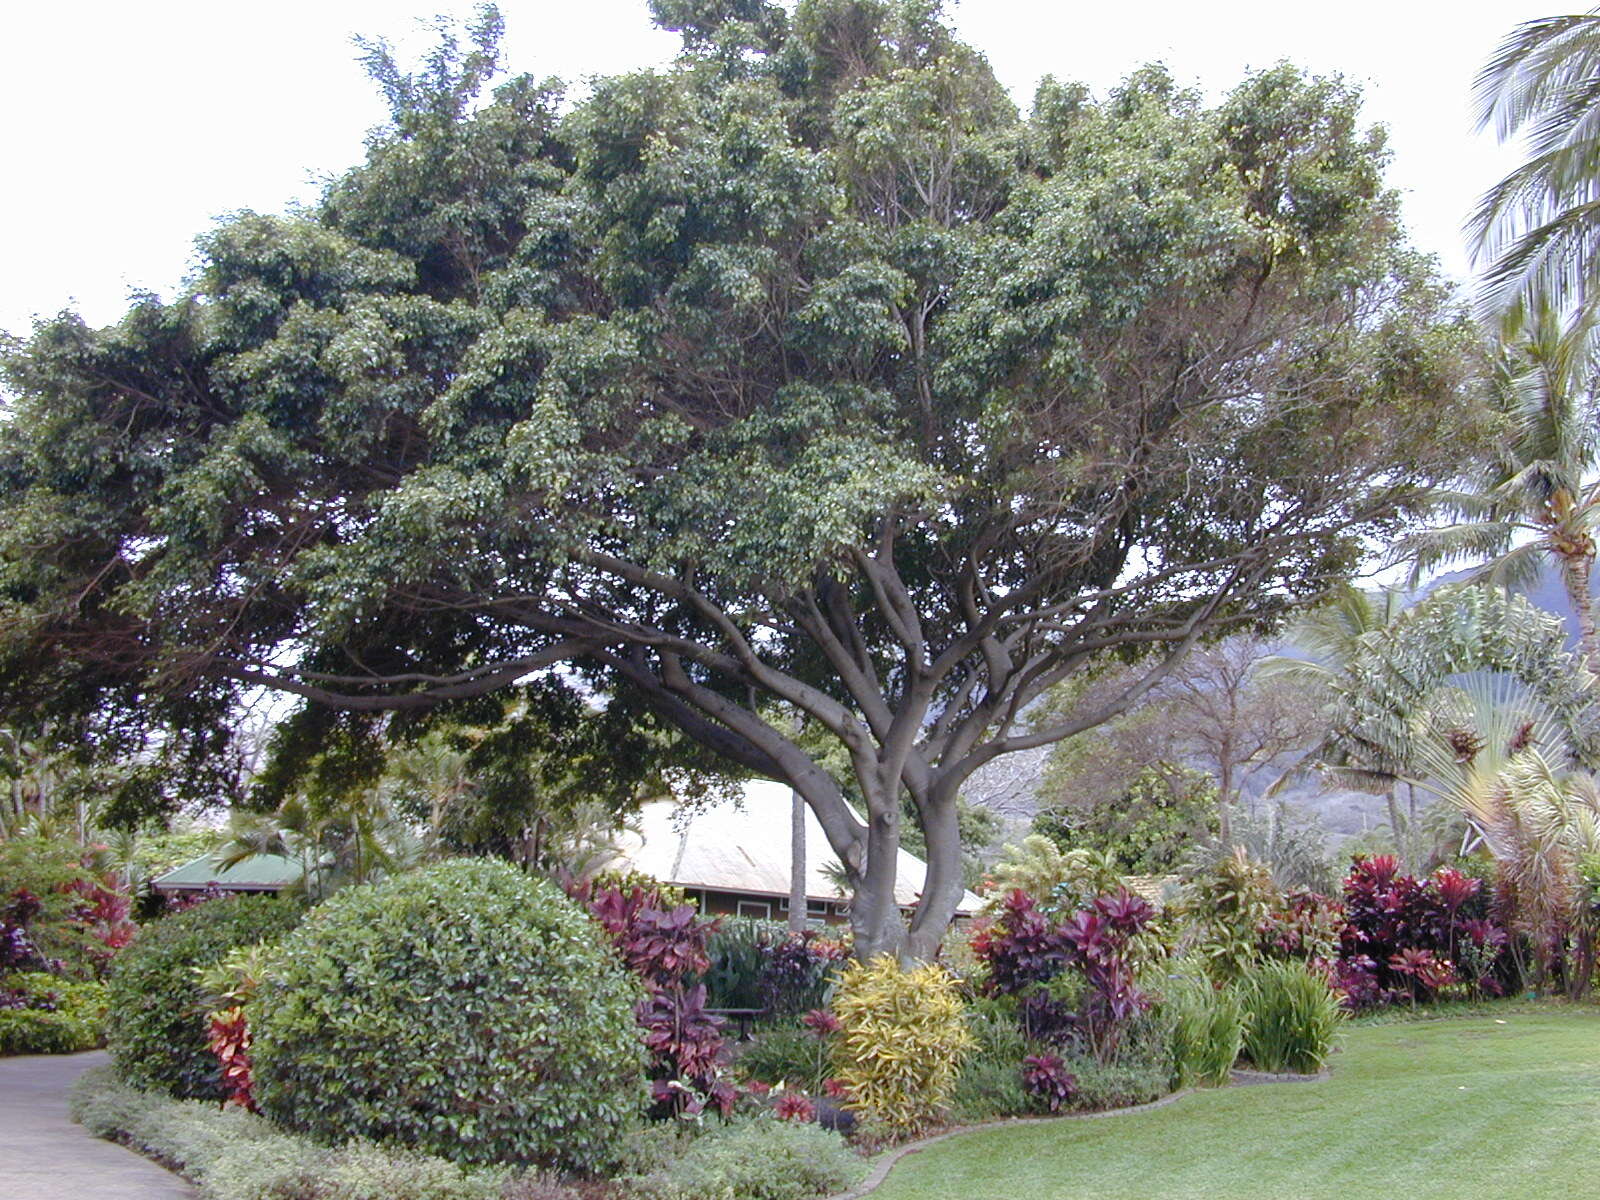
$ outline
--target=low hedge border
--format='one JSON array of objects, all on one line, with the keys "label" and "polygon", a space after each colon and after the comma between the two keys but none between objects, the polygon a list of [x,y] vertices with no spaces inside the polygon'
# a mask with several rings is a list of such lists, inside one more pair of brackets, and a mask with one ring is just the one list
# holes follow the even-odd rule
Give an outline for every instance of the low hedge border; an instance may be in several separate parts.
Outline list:
[{"label": "low hedge border", "polygon": [[793,1125],[771,1117],[744,1118],[700,1132],[657,1125],[631,1141],[635,1173],[609,1184],[564,1186],[537,1175],[496,1167],[463,1167],[440,1158],[359,1140],[330,1148],[242,1110],[142,1091],[120,1080],[111,1066],[88,1069],[73,1086],[69,1099],[71,1114],[89,1133],[127,1146],[195,1183],[203,1200],[574,1200],[602,1195],[620,1200],[796,1200],[842,1186],[867,1170],[839,1136],[812,1125]]},{"label": "low hedge border", "polygon": [[331,1148],[297,1135],[282,1132],[263,1119],[242,1110],[144,1092],[122,1083],[108,1065],[87,1070],[72,1087],[68,1101],[72,1117],[94,1135],[122,1143],[193,1181],[204,1200],[446,1200],[499,1200],[524,1186],[506,1170],[466,1168],[435,1157],[354,1141]]}]

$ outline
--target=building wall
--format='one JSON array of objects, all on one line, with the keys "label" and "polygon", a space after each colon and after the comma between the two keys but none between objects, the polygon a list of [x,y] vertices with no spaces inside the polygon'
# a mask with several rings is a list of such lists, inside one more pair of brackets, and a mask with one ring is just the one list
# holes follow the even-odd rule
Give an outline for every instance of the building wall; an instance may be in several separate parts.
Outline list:
[{"label": "building wall", "polygon": [[[787,897],[684,887],[685,898],[707,916],[741,916],[787,922],[789,911]],[[848,923],[849,906],[847,901],[826,901],[810,900],[808,904],[808,922],[834,926]]]}]

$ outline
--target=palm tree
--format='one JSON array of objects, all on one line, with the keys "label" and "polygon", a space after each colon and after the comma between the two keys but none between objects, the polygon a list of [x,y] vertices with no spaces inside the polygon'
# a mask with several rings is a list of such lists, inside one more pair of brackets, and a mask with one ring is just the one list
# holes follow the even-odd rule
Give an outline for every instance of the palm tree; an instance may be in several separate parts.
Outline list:
[{"label": "palm tree", "polygon": [[1594,13],[1534,19],[1514,28],[1475,80],[1475,105],[1479,129],[1493,125],[1501,141],[1526,135],[1530,158],[1484,196],[1468,223],[1478,259],[1488,264],[1483,286],[1484,307],[1495,313],[1530,304],[1536,296],[1550,297],[1562,311],[1581,306],[1596,280],[1600,242],[1600,15]]},{"label": "palm tree", "polygon": [[[1407,592],[1397,586],[1368,591],[1347,583],[1333,590],[1322,604],[1301,616],[1288,630],[1288,640],[1310,657],[1299,659],[1277,654],[1262,661],[1257,671],[1263,679],[1284,679],[1301,682],[1336,699],[1363,645],[1379,632],[1388,628],[1404,610]],[[1363,790],[1375,790],[1384,796],[1397,849],[1405,862],[1416,857],[1402,845],[1414,831],[1416,823],[1415,786],[1410,789],[1409,819],[1402,820],[1397,798],[1400,764],[1387,761],[1370,746],[1358,746],[1334,735],[1310,757],[1360,785]]]},{"label": "palm tree", "polygon": [[1578,623],[1583,658],[1590,672],[1600,679],[1600,638],[1596,631],[1590,581],[1596,550],[1594,527],[1600,516],[1600,481],[1593,472],[1600,457],[1600,406],[1595,395],[1598,308],[1564,316],[1543,300],[1508,320],[1508,335],[1497,356],[1494,372],[1496,407],[1509,427],[1497,457],[1483,470],[1434,495],[1436,503],[1455,523],[1416,534],[1399,544],[1397,557],[1413,559],[1413,584],[1428,571],[1452,561],[1488,559],[1473,578],[1505,587],[1531,583],[1544,563],[1554,560]]},{"label": "palm tree", "polygon": [[1571,941],[1565,982],[1574,999],[1586,991],[1593,966],[1595,944],[1583,867],[1600,849],[1600,787],[1592,773],[1571,767],[1571,748],[1552,713],[1528,695],[1478,676],[1462,687],[1449,688],[1430,705],[1427,734],[1414,740],[1429,785],[1465,815],[1515,899],[1514,920],[1534,945],[1541,975],[1549,980],[1567,942]]}]

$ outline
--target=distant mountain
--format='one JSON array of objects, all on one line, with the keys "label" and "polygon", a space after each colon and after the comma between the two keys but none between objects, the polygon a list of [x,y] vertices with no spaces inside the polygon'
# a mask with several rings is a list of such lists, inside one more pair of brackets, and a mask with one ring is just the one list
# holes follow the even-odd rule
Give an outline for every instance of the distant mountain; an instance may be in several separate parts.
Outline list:
[{"label": "distant mountain", "polygon": [[[964,798],[1001,816],[1009,836],[1019,836],[1031,822],[1038,806],[1036,796],[1050,748],[1043,748],[995,760],[973,775],[963,792]],[[1335,844],[1388,821],[1384,797],[1351,790],[1324,791],[1308,785],[1285,788],[1278,796],[1296,809],[1315,815]],[[1555,564],[1546,564],[1529,586],[1518,590],[1536,606],[1560,617],[1566,626],[1568,647],[1575,650],[1579,636],[1576,617]],[[1474,572],[1469,568],[1436,576],[1417,592],[1418,599],[1439,587],[1468,580]],[[1288,643],[1278,651],[1290,657],[1309,657]],[[1600,569],[1591,578],[1592,597],[1600,598]],[[1249,807],[1266,802],[1261,797],[1245,794],[1240,800]]]}]

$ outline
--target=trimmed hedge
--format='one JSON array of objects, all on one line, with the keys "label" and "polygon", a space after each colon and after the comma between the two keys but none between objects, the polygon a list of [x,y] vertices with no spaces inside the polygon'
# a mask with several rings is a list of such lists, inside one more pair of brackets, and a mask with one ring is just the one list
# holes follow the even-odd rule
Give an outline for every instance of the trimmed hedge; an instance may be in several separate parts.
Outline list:
[{"label": "trimmed hedge", "polygon": [[764,1116],[706,1129],[678,1154],[647,1172],[621,1180],[629,1200],[801,1200],[838,1193],[860,1181],[868,1165],[837,1135],[813,1124],[795,1123]]},{"label": "trimmed hedge", "polygon": [[93,1135],[123,1143],[177,1170],[197,1185],[206,1200],[498,1200],[509,1176],[505,1170],[466,1170],[438,1158],[356,1142],[334,1149],[278,1130],[268,1122],[245,1111],[139,1091],[118,1081],[110,1068],[94,1068],[84,1073],[71,1089],[72,1116]]},{"label": "trimmed hedge", "polygon": [[317,909],[272,954],[249,1012],[257,1099],[263,1113],[285,1127],[332,1143],[354,1138],[399,1144],[465,1164],[504,1163],[592,1171],[608,1164],[624,1131],[646,1103],[643,1047],[633,1015],[639,987],[617,959],[599,926],[554,886],[497,861],[464,859],[368,886],[346,888]]},{"label": "trimmed hedge", "polygon": [[195,970],[216,964],[235,948],[277,939],[295,926],[305,910],[285,898],[261,896],[231,896],[212,900],[144,927],[139,938],[116,957],[108,981],[107,1046],[121,1075],[137,1087],[164,1091],[180,1098],[220,1101],[225,1097],[218,1060],[207,1047],[206,1003]]}]

